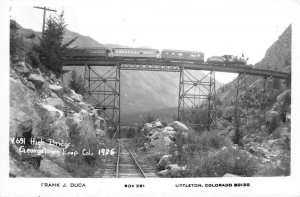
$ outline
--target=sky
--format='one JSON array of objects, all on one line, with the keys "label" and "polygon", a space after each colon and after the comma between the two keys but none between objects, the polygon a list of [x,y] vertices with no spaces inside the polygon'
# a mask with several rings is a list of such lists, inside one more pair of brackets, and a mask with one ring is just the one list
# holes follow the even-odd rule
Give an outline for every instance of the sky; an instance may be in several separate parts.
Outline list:
[{"label": "sky", "polygon": [[[271,46],[288,26],[295,19],[296,5],[299,5],[299,1],[287,0],[211,0],[207,1],[193,0],[153,0],[149,1],[141,0],[119,0],[81,1],[30,1],[12,0],[10,6],[10,18],[15,20],[25,28],[30,28],[37,31],[41,31],[42,27],[42,19],[43,11],[39,9],[34,9],[33,6],[46,6],[59,12],[64,9],[66,23],[68,24],[67,28],[83,35],[87,35],[104,44],[112,43],[135,47],[146,46],[160,50],[165,49],[176,49],[198,51],[202,51],[205,55],[205,59],[211,56],[229,54],[240,56],[242,53],[249,58],[248,63],[254,64],[261,60],[264,56],[267,48]],[[238,75],[226,73],[217,73],[216,76],[219,81],[226,83],[234,79]],[[54,12],[47,12],[47,17]]]}]

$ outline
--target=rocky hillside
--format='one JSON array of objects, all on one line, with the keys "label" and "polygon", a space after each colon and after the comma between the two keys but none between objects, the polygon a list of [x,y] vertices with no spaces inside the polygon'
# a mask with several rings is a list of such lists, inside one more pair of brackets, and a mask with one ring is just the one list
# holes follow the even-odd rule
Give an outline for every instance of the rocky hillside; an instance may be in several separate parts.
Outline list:
[{"label": "rocky hillside", "polygon": [[[61,79],[57,78],[51,72],[47,73],[42,73],[38,68],[34,69],[27,63],[21,61],[10,64],[10,124],[9,133],[10,155],[9,159],[10,165],[10,177],[89,177],[101,164],[97,153],[101,147],[101,143],[107,134],[104,120],[98,116],[98,112],[90,105],[84,102],[81,95],[77,94],[72,89],[62,87]],[[93,151],[93,155],[88,153]]]}]

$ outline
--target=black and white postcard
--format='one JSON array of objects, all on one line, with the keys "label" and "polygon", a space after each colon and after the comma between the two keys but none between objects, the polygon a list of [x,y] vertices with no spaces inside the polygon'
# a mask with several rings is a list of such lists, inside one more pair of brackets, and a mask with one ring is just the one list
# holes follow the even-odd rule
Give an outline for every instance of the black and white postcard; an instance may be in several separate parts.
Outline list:
[{"label": "black and white postcard", "polygon": [[283,1],[253,0],[220,0],[206,1],[186,0],[140,1],[136,0],[62,1],[28,0],[1,1],[1,104],[1,171],[0,196],[102,196],[137,195],[150,196],[157,195],[172,196],[176,195],[195,196],[245,195],[252,196],[299,196],[299,134],[297,124],[298,119],[299,57],[299,24],[300,2],[296,0]]}]

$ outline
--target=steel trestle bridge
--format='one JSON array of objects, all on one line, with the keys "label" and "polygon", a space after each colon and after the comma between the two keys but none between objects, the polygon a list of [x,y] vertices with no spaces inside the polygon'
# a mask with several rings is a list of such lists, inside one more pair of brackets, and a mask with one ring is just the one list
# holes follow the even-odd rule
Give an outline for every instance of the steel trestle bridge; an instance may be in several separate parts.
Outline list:
[{"label": "steel trestle bridge", "polygon": [[[131,58],[107,59],[99,59],[69,57],[63,66],[85,66],[84,82],[87,93],[86,99],[100,111],[100,115],[104,118],[109,126],[120,132],[120,123],[121,99],[120,94],[121,90],[120,71],[125,70],[155,71],[170,72],[180,72],[179,88],[178,111],[178,120],[187,124],[185,117],[187,113],[193,113],[201,104],[205,103],[207,107],[208,126],[216,126],[216,87],[215,72],[219,72],[238,73],[238,78],[236,87],[235,104],[236,109],[240,106],[239,95],[240,89],[248,90],[246,77],[250,75],[262,77],[264,80],[264,88],[263,92],[265,93],[266,80],[269,78],[276,78],[286,80],[290,80],[290,73],[263,69],[251,68],[249,66],[233,65],[220,65],[216,64],[200,63],[181,61],[169,61],[158,59],[135,59]],[[200,70],[208,71],[206,75],[199,78],[196,73]],[[110,68],[103,72],[98,72],[101,67]],[[244,83],[241,83],[242,79]]]}]

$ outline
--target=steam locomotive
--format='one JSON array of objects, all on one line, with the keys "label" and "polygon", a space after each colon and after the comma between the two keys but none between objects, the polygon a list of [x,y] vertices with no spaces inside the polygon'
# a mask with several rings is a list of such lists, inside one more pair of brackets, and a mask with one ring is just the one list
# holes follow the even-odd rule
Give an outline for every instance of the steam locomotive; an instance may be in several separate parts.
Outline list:
[{"label": "steam locomotive", "polygon": [[244,55],[242,53],[242,57],[237,58],[239,57],[231,55],[216,56],[213,56],[209,58],[208,58],[206,62],[211,64],[224,65],[247,65],[247,62],[248,58],[246,59],[244,59]]},{"label": "steam locomotive", "polygon": [[[67,54],[67,58],[71,58],[80,59],[86,58],[98,60],[109,60],[130,59],[153,60],[153,59],[172,62],[185,62],[200,63],[204,63],[204,53],[195,51],[176,50],[166,49],[162,50],[161,53],[157,49],[141,48],[115,48],[111,49],[103,48],[79,48],[77,49],[69,49]],[[223,56],[213,56],[207,59],[206,63],[212,64],[223,65],[246,65],[247,63],[242,54],[242,58],[238,58],[231,55],[225,55]]]}]

